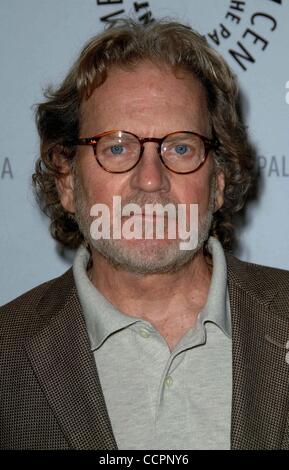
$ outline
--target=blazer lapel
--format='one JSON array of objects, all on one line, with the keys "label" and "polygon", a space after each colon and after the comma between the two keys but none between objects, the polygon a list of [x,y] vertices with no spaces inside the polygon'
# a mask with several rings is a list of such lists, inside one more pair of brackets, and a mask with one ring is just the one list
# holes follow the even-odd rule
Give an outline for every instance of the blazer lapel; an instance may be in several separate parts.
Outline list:
[{"label": "blazer lapel", "polygon": [[228,284],[232,321],[232,347],[233,375],[231,449],[289,449],[289,442],[285,441],[286,427],[286,420],[288,412],[289,366],[285,361],[286,351],[286,343],[289,337],[289,320],[277,314],[278,310],[278,289],[268,281],[266,286],[266,276],[260,272],[260,279],[256,278],[259,273],[255,271],[255,277],[251,275],[245,264],[227,254],[228,270]]},{"label": "blazer lapel", "polygon": [[[118,449],[113,433],[93,356],[91,352],[80,305],[78,300],[71,269],[61,278],[65,278],[65,282],[58,282],[57,288],[51,289],[51,301],[53,307],[49,306],[49,294],[45,297],[45,301],[38,307],[43,317],[43,310],[54,311],[53,315],[41,330],[26,343],[26,351],[36,375],[43,389],[51,408],[56,416],[66,438],[73,449]],[[60,302],[56,297],[62,298],[68,288],[68,293],[63,301],[60,310],[53,304]]]}]

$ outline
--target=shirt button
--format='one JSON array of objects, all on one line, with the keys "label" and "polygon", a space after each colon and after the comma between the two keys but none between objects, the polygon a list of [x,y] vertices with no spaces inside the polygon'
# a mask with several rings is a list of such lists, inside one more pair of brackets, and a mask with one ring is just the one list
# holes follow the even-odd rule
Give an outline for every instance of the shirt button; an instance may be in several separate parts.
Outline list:
[{"label": "shirt button", "polygon": [[139,333],[143,338],[147,338],[151,335],[150,334],[147,329],[143,328],[142,327],[139,331]]},{"label": "shirt button", "polygon": [[167,376],[165,380],[165,383],[167,387],[171,387],[173,383],[173,380],[171,376]]}]

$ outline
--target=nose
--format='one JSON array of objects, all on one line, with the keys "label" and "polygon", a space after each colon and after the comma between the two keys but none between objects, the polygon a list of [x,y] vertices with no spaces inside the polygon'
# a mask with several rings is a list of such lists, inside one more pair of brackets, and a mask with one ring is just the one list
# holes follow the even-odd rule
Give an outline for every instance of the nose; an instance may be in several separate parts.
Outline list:
[{"label": "nose", "polygon": [[170,183],[168,171],[162,163],[158,153],[158,144],[151,142],[145,142],[142,156],[137,166],[133,170],[130,183],[132,188],[146,192],[165,192],[170,190]]}]

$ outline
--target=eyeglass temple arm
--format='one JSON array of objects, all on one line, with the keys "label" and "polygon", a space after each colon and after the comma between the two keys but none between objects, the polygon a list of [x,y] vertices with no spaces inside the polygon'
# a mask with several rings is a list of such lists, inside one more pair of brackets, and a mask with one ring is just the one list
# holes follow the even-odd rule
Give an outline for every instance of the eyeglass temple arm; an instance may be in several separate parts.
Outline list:
[{"label": "eyeglass temple arm", "polygon": [[94,145],[98,142],[99,138],[79,138],[74,141],[73,140],[73,145]]}]

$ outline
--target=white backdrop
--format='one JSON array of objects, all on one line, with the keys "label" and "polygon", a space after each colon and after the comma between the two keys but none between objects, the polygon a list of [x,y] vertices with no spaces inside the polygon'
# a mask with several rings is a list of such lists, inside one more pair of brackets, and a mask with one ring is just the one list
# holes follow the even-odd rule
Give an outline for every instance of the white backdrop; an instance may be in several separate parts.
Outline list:
[{"label": "white backdrop", "polygon": [[56,242],[51,239],[48,230],[48,221],[41,214],[33,197],[31,186],[31,177],[38,152],[38,139],[34,123],[32,105],[42,100],[42,89],[49,83],[59,83],[76,57],[84,43],[90,37],[103,29],[105,21],[111,21],[118,16],[133,15],[142,22],[166,16],[188,23],[207,37],[210,43],[223,54],[238,76],[244,101],[245,115],[251,138],[257,148],[258,160],[263,183],[260,197],[250,208],[246,222],[240,231],[241,245],[237,255],[242,259],[262,264],[289,269],[289,152],[288,148],[289,98],[289,6],[287,0],[253,0],[241,1],[219,0],[155,0],[134,2],[127,0],[0,0],[0,51],[1,63],[0,86],[1,94],[0,161],[1,261],[0,282],[0,304],[5,303],[36,285],[63,273],[70,266],[58,254]]}]

